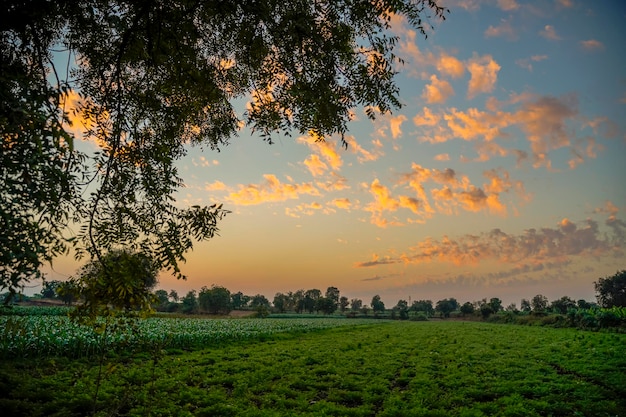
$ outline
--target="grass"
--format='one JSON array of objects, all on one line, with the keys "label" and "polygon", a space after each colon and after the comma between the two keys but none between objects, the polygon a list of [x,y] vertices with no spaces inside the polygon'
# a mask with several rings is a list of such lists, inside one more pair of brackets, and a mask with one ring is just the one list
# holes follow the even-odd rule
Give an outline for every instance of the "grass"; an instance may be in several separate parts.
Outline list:
[{"label": "grass", "polygon": [[[377,321],[372,324],[335,327],[295,333],[288,330],[267,335],[264,339],[240,339],[207,348],[187,350],[172,348],[165,352],[148,350],[130,355],[110,354],[97,405],[97,415],[162,416],[574,416],[607,416],[626,415],[626,334],[584,332],[577,330],[467,322],[397,322]],[[98,371],[96,364],[88,358],[42,357],[4,360],[0,363],[0,408],[6,416],[83,416],[92,413],[91,395]]]}]

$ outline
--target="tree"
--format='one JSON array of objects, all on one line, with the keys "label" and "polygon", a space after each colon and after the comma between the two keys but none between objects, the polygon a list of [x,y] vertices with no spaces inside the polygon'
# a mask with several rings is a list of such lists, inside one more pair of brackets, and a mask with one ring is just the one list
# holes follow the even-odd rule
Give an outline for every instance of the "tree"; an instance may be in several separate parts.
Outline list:
[{"label": "tree", "polygon": [[409,311],[408,302],[405,300],[399,300],[395,307],[393,308],[393,312],[397,312],[399,315],[399,319],[404,320],[408,319],[409,318],[408,311]]},{"label": "tree", "polygon": [[604,308],[619,307],[626,307],[626,270],[615,272],[617,273],[612,276],[600,278],[594,284],[597,300],[599,305]]},{"label": "tree", "polygon": [[248,304],[250,300],[249,296],[245,295],[240,291],[231,295],[231,300],[232,306],[234,310],[239,310],[245,308]]},{"label": "tree", "polygon": [[179,300],[179,296],[177,292],[173,288],[169,293],[169,298],[174,302],[178,302]]},{"label": "tree", "polygon": [[80,291],[77,287],[77,284],[75,280],[70,280],[63,282],[58,286],[57,290],[58,296],[66,305],[70,306],[76,301]]},{"label": "tree", "polygon": [[321,291],[318,289],[310,289],[305,292],[303,302],[304,310],[312,314],[316,309],[317,300],[321,297]]},{"label": "tree", "polygon": [[433,307],[433,302],[430,300],[418,300],[413,302],[411,306],[411,310],[415,311],[416,313],[421,312],[425,313],[429,317],[433,315],[435,311]]},{"label": "tree", "polygon": [[357,298],[353,298],[350,302],[351,310],[354,311],[358,311],[362,308],[363,304],[362,300]]},{"label": "tree", "polygon": [[474,308],[473,304],[469,302],[465,302],[460,308],[460,312],[465,316],[468,315],[472,315],[474,312]]},{"label": "tree", "polygon": [[41,293],[42,298],[48,298],[52,299],[56,298],[58,294],[58,290],[62,282],[57,280],[53,280],[51,281],[44,281],[43,284],[42,288]]},{"label": "tree", "polygon": [[230,292],[227,288],[220,286],[212,285],[211,288],[203,287],[202,288],[198,295],[198,303],[200,308],[210,314],[221,314],[225,315],[229,314],[232,309]]},{"label": "tree", "polygon": [[319,312],[323,312],[325,314],[333,314],[337,308],[337,304],[333,298],[325,297],[321,297],[316,300],[316,305],[315,309]]},{"label": "tree", "polygon": [[[204,1],[94,0],[87,3],[70,0],[39,2],[35,8],[31,1],[7,0],[0,25],[0,131],[3,137],[0,165],[0,228],[3,232],[0,259],[0,286],[14,293],[39,272],[41,265],[66,252],[71,244],[79,255],[102,261],[103,254],[120,247],[143,253],[159,267],[183,278],[179,266],[195,241],[212,238],[217,231],[217,223],[227,211],[219,206],[179,208],[172,197],[183,183],[174,164],[192,143],[219,150],[245,124],[271,143],[272,133],[298,131],[320,139],[337,133],[343,142],[352,109],[362,106],[369,118],[401,106],[394,80],[398,37],[388,34],[392,15],[404,16],[412,27],[426,35],[426,17],[444,18],[447,11],[432,0],[384,0],[373,2],[323,1]],[[80,149],[76,136],[90,137],[99,149],[94,154]],[[247,111],[241,117],[234,112],[233,104],[248,99]],[[80,224],[77,235],[71,236],[71,225]]]},{"label": "tree", "polygon": [[494,298],[496,297],[492,298],[491,298],[488,304],[491,309],[493,313],[497,313],[503,309],[502,306],[502,301],[498,298]]},{"label": "tree", "polygon": [[532,309],[533,312],[540,313],[545,312],[548,306],[548,298],[540,294],[539,294],[535,296],[534,296],[530,302]]},{"label": "tree", "polygon": [[564,296],[559,299],[552,301],[550,304],[550,310],[556,313],[563,314],[567,314],[568,310],[576,307],[576,302],[569,297]]},{"label": "tree", "polygon": [[101,260],[92,260],[78,270],[78,278],[70,278],[72,288],[76,291],[76,297],[83,300],[76,308],[74,317],[82,321],[89,320],[93,321],[98,316],[106,316],[130,313],[141,310],[150,311],[155,300],[152,290],[157,283],[158,265],[142,253],[134,253],[120,250],[107,253]]},{"label": "tree", "polygon": [[157,310],[161,309],[166,308],[169,303],[169,299],[167,291],[162,289],[158,289],[160,290],[155,291],[154,296],[155,294],[155,301],[157,305]]},{"label": "tree", "polygon": [[381,299],[379,295],[375,295],[372,299],[371,303],[370,304],[375,315],[376,314],[380,312],[380,313],[384,313],[385,309],[385,306]]},{"label": "tree", "polygon": [[458,303],[456,299],[452,298],[440,300],[436,303],[435,310],[438,311],[443,317],[448,318],[451,312],[455,311],[458,307]]},{"label": "tree", "polygon": [[339,298],[339,308],[342,313],[345,312],[349,304],[349,301],[347,297],[343,296]]},{"label": "tree", "polygon": [[526,299],[522,299],[520,305],[521,311],[526,312],[530,312],[532,309],[531,302]]},{"label": "tree", "polygon": [[282,293],[276,293],[273,300],[273,304],[274,308],[278,313],[282,313],[286,312],[287,307],[289,303],[288,296]]},{"label": "tree", "polygon": [[263,295],[262,294],[258,294],[252,297],[251,296],[250,307],[256,310],[261,307],[268,309],[270,308],[270,303],[268,299]]},{"label": "tree", "polygon": [[198,301],[196,295],[196,290],[191,290],[183,297],[181,301],[182,305],[181,308],[181,312],[185,314],[191,314],[197,312],[198,306]]}]

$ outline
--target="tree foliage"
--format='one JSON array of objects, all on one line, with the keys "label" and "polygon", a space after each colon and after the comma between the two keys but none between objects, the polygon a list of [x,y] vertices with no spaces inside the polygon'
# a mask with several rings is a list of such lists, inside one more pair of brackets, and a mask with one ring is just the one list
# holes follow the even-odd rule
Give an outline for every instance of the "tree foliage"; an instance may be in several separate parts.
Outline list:
[{"label": "tree foliage", "polygon": [[594,284],[597,299],[599,304],[604,308],[619,307],[626,307],[626,270],[622,270],[611,276],[598,279]]},{"label": "tree foliage", "polygon": [[[227,212],[219,206],[180,208],[173,197],[183,182],[174,163],[194,144],[218,150],[245,124],[271,142],[271,133],[296,131],[320,138],[334,134],[344,137],[353,107],[363,106],[370,118],[399,107],[398,89],[394,82],[397,38],[388,31],[392,15],[400,15],[424,35],[431,18],[444,18],[447,11],[433,0],[329,1],[263,1],[119,0],[53,1],[9,0],[4,5],[0,29],[0,132],[3,138],[0,165],[0,286],[14,292],[39,273],[40,266],[73,247],[78,255],[101,260],[107,252],[122,248],[154,258],[156,265],[182,277],[179,265],[196,240],[210,239],[217,231],[217,222]],[[96,153],[81,151],[75,136],[89,138],[97,147]],[[237,114],[233,103],[248,100],[245,114]],[[69,230],[69,224],[82,225],[74,236]]]},{"label": "tree foliage", "polygon": [[156,299],[152,291],[157,283],[158,265],[144,254],[125,251],[113,251],[106,254],[99,260],[93,260],[82,267],[78,273],[78,277],[73,277],[69,281],[75,292],[75,298],[80,298],[82,302],[77,306],[73,316],[81,321],[94,321],[97,316],[108,316],[120,314],[124,315],[138,311],[150,311]]},{"label": "tree foliage", "polygon": [[213,285],[212,288],[202,287],[198,295],[198,304],[200,309],[211,314],[222,314],[224,315],[229,314],[232,309],[231,294],[227,288]]}]

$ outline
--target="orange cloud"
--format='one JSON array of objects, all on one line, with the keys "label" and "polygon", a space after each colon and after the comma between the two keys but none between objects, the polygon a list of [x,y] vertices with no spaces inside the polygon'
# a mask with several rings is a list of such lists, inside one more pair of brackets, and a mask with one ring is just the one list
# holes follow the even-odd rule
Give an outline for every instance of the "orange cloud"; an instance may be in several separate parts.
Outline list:
[{"label": "orange cloud", "polygon": [[413,197],[401,195],[397,198],[393,198],[388,188],[381,184],[379,180],[375,179],[369,186],[369,192],[374,197],[374,201],[367,205],[364,210],[371,213],[371,223],[379,227],[396,226],[403,224],[395,219],[388,220],[383,216],[385,212],[394,212],[400,208],[406,208],[417,214],[421,207],[420,201]]},{"label": "orange cloud", "polygon": [[390,120],[390,129],[392,134],[392,138],[395,139],[402,135],[401,124],[408,119],[404,115],[400,115],[396,117],[392,117]]},{"label": "orange cloud", "polygon": [[339,199],[335,199],[330,203],[333,205],[338,208],[346,210],[349,210],[352,206],[352,205],[351,201],[347,198],[341,198]]},{"label": "orange cloud", "polygon": [[431,83],[426,85],[423,91],[422,96],[426,101],[428,103],[442,103],[446,101],[450,96],[454,95],[454,91],[450,83],[444,80],[439,80],[436,75],[431,75],[430,80]]},{"label": "orange cloud", "polygon": [[340,175],[335,172],[330,172],[330,176],[327,176],[327,180],[323,182],[319,181],[316,182],[316,186],[325,191],[329,192],[336,191],[340,191],[345,189],[349,189],[351,187],[347,183],[347,179]]},{"label": "orange cloud", "polygon": [[510,11],[515,10],[519,8],[519,4],[514,0],[498,0],[497,3],[499,8],[504,11]]},{"label": "orange cloud", "polygon": [[463,63],[455,57],[444,53],[442,53],[439,57],[436,64],[437,69],[441,74],[449,76],[453,78],[459,78],[463,76],[465,71],[465,67]]},{"label": "orange cloud", "polygon": [[321,161],[317,154],[312,154],[303,162],[305,166],[309,169],[310,172],[314,177],[323,175],[326,170],[328,169],[328,165]]},{"label": "orange cloud", "polygon": [[489,54],[481,57],[474,57],[468,61],[467,68],[471,75],[471,78],[469,82],[467,95],[469,99],[473,98],[480,93],[488,93],[492,92],[497,81],[497,74],[501,68]]},{"label": "orange cloud", "polygon": [[264,174],[265,182],[261,184],[250,184],[246,186],[240,185],[238,191],[230,193],[227,200],[237,205],[255,205],[270,202],[285,201],[291,199],[298,199],[301,194],[319,196],[319,191],[310,183],[295,184],[289,183],[283,184],[273,174]]},{"label": "orange cloud", "polygon": [[215,181],[215,182],[208,184],[205,185],[204,189],[207,191],[221,191],[226,189],[227,188],[226,186],[223,182],[219,181]]},{"label": "orange cloud", "polygon": [[438,161],[449,161],[450,159],[450,158],[449,154],[445,153],[443,154],[439,154],[434,157],[435,160]]}]

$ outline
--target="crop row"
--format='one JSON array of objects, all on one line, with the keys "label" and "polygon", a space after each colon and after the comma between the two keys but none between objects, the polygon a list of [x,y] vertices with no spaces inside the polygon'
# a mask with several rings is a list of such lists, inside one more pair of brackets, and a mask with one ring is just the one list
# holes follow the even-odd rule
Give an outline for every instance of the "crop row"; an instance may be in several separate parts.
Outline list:
[{"label": "crop row", "polygon": [[139,319],[123,326],[110,326],[106,332],[99,331],[91,327],[78,325],[66,317],[54,316],[0,316],[0,357],[25,357],[61,355],[71,357],[82,357],[94,355],[104,350],[109,351],[146,350],[156,348],[178,348],[182,349],[212,345],[223,342],[258,339],[278,333],[291,332],[305,332],[346,325],[360,324],[361,320],[319,319],[219,319],[159,318]]}]

